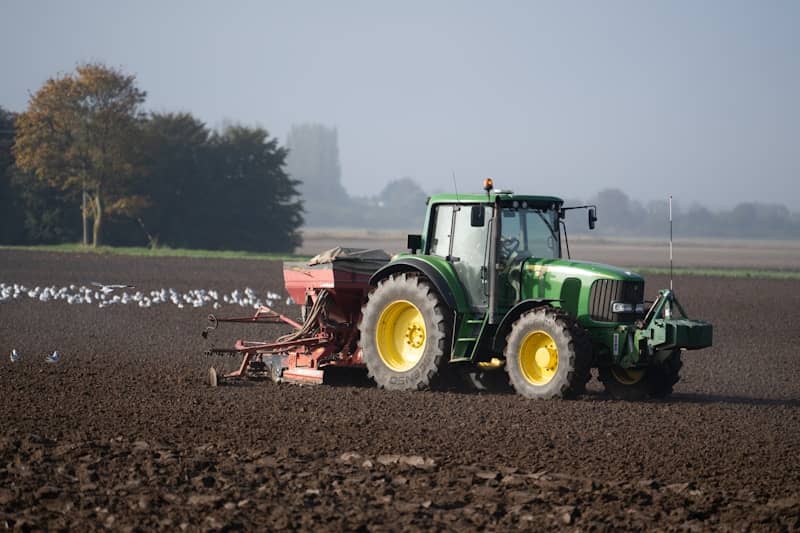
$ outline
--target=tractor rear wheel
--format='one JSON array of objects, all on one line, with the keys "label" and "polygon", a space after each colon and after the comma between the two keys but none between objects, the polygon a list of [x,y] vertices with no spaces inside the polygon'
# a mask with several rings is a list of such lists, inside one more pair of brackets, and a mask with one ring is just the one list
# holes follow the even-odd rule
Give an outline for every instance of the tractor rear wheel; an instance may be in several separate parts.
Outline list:
[{"label": "tractor rear wheel", "polygon": [[585,348],[582,336],[576,331],[577,325],[566,315],[551,307],[539,307],[525,313],[512,325],[505,347],[506,367],[510,381],[516,392],[528,398],[541,399],[570,397],[583,392],[587,378],[591,354]]},{"label": "tractor rear wheel", "polygon": [[679,380],[679,372],[682,366],[680,350],[673,350],[662,363],[643,369],[625,369],[617,366],[605,367],[600,369],[599,377],[609,395],[616,399],[633,401],[649,398],[663,398],[668,396],[673,392],[673,387]]},{"label": "tractor rear wheel", "polygon": [[399,273],[391,276],[379,282],[363,307],[360,328],[360,344],[369,376],[382,388],[393,390],[424,390],[436,385],[447,362],[446,352],[448,329],[444,313],[445,307],[434,287],[425,279],[410,273]]}]

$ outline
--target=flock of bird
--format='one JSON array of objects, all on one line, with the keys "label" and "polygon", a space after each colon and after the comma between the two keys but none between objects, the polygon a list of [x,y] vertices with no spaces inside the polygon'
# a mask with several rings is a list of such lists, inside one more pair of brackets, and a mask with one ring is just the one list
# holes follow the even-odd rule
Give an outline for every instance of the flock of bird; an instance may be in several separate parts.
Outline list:
[{"label": "flock of bird", "polygon": [[[282,297],[270,290],[262,300],[252,288],[247,287],[242,290],[237,289],[225,294],[213,289],[193,289],[186,292],[179,292],[172,288],[163,288],[146,292],[140,291],[130,292],[126,291],[118,292],[122,289],[135,289],[133,285],[92,283],[88,286],[84,285],[29,287],[20,284],[0,282],[0,304],[26,298],[42,302],[66,302],[71,305],[94,304],[101,308],[117,305],[136,305],[142,308],[149,308],[156,305],[172,304],[180,308],[198,308],[210,304],[215,310],[225,304],[257,309],[265,305],[270,308],[275,301]],[[59,363],[61,356],[57,350],[44,358],[46,363]],[[20,361],[22,356],[16,349],[12,349],[9,358],[12,363]],[[291,298],[287,298],[286,305],[293,303]]]},{"label": "flock of bird", "polygon": [[[242,290],[237,289],[225,294],[213,289],[192,289],[186,292],[179,292],[172,288],[164,288],[148,291],[127,291],[117,292],[121,289],[135,289],[133,285],[91,283],[90,286],[73,284],[61,287],[51,286],[42,286],[28,287],[16,283],[10,284],[0,281],[0,304],[8,301],[26,298],[37,300],[41,302],[64,301],[71,305],[94,304],[101,308],[116,305],[137,305],[144,308],[162,304],[172,304],[180,308],[188,307],[197,308],[209,305],[218,310],[222,304],[237,305],[243,307],[256,309],[264,305],[269,307],[282,296],[270,291],[262,300],[252,288],[247,287]],[[292,303],[287,298],[287,304]]]}]

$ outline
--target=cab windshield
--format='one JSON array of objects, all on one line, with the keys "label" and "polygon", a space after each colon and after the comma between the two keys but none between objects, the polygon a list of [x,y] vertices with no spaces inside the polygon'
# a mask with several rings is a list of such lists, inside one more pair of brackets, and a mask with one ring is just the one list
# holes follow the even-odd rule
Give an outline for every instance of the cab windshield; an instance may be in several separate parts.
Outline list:
[{"label": "cab windshield", "polygon": [[501,235],[499,250],[500,258],[504,261],[524,259],[529,257],[544,258],[560,258],[560,245],[558,227],[558,215],[556,209],[546,209],[527,207],[502,206]]}]

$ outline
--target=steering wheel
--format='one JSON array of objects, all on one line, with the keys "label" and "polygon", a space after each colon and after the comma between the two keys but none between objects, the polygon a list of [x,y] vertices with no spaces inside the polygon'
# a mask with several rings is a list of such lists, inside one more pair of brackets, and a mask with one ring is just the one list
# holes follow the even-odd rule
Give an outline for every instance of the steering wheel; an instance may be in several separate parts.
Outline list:
[{"label": "steering wheel", "polygon": [[517,251],[520,245],[520,240],[512,236],[507,238],[501,238],[500,244],[504,257],[505,258],[509,258],[513,253]]}]

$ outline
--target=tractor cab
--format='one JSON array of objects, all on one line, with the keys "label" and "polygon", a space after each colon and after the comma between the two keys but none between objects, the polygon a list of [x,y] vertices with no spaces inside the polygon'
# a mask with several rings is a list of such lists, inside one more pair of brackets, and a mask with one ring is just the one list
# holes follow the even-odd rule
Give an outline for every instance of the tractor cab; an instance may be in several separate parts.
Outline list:
[{"label": "tractor cab", "polygon": [[468,306],[472,312],[485,313],[490,306],[492,279],[497,282],[499,311],[507,310],[520,300],[519,283],[521,268],[530,257],[541,260],[560,259],[561,253],[560,225],[562,200],[551,196],[514,195],[511,191],[495,191],[490,179],[484,185],[486,193],[461,195],[445,194],[432,196],[429,200],[428,216],[422,234],[409,236],[409,243],[418,243],[422,255],[440,258],[450,265],[464,290]]}]

